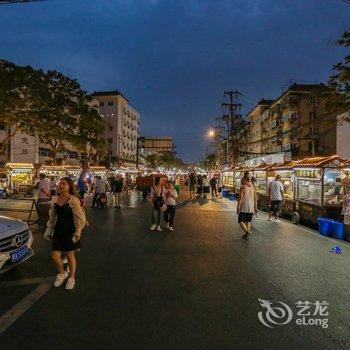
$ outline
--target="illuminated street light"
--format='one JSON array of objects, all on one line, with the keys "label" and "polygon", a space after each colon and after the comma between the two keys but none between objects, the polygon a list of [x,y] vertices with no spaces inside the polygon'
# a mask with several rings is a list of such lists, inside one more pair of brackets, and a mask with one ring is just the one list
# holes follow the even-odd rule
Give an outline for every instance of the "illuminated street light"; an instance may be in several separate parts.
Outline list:
[{"label": "illuminated street light", "polygon": [[212,129],[211,128],[208,132],[208,137],[214,137],[215,135],[215,131]]}]

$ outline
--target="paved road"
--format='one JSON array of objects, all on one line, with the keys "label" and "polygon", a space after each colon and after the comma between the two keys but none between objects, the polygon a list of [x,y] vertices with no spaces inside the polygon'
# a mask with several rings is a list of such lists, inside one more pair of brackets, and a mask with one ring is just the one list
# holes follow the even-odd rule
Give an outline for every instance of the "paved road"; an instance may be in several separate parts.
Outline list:
[{"label": "paved road", "polygon": [[[0,315],[9,315],[9,310],[21,311],[25,305],[29,309],[0,335],[0,349],[14,349],[154,349],[345,349],[350,347],[349,325],[350,321],[349,285],[350,265],[350,245],[343,242],[344,254],[334,255],[328,251],[338,242],[320,236],[313,231],[284,222],[277,224],[267,222],[263,212],[254,223],[254,234],[248,242],[242,240],[233,203],[227,200],[183,200],[178,206],[175,232],[149,232],[150,204],[134,196],[120,209],[91,209],[88,214],[92,225],[86,230],[82,249],[79,255],[79,272],[76,290],[67,293],[64,289],[45,288],[46,278],[55,274],[49,258],[49,244],[36,235],[35,247],[37,255],[18,268],[0,277]],[[325,329],[319,326],[297,326],[295,313],[297,301],[329,301],[329,327]],[[290,323],[269,328],[259,323],[258,314],[262,310],[258,299],[281,301],[290,306],[295,315]]]}]

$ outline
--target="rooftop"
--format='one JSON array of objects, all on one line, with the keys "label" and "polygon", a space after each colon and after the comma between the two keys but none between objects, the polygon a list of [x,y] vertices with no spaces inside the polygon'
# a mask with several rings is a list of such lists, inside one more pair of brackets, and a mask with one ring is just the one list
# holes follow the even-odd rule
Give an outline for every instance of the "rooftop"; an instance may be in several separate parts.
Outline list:
[{"label": "rooftop", "polygon": [[128,100],[120,91],[116,90],[112,91],[95,91],[91,94],[93,97],[102,96],[121,96],[128,101]]}]

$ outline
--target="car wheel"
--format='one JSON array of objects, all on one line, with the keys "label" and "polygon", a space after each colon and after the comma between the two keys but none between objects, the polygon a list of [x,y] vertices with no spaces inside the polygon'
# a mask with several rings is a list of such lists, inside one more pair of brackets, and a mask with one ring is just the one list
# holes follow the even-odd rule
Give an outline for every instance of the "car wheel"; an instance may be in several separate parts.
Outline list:
[{"label": "car wheel", "polygon": [[298,223],[299,225],[300,220],[300,216],[298,212],[293,212],[291,216],[291,219],[292,223],[297,225]]}]

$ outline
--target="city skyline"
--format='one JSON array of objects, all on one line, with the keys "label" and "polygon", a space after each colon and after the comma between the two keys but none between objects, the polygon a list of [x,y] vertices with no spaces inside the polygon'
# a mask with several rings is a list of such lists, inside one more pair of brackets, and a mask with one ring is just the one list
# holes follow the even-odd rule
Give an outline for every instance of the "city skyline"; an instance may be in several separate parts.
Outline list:
[{"label": "city skyline", "polygon": [[326,4],[313,1],[306,3],[302,1],[221,1],[219,6],[211,1],[118,1],[101,1],[93,3],[79,0],[69,1],[48,1],[2,6],[0,10],[0,40],[3,44],[0,50],[0,57],[22,65],[31,65],[37,68],[57,69],[79,81],[84,89],[90,92],[102,90],[120,90],[130,101],[141,116],[141,135],[173,135],[176,150],[185,161],[196,161],[200,159],[207,143],[206,131],[219,113],[224,90],[239,90],[245,95],[243,113],[248,112],[260,98],[276,99],[291,79],[303,82],[326,82],[333,65],[344,57],[344,50],[332,44],[345,30],[350,11],[350,6],[340,0]]}]

